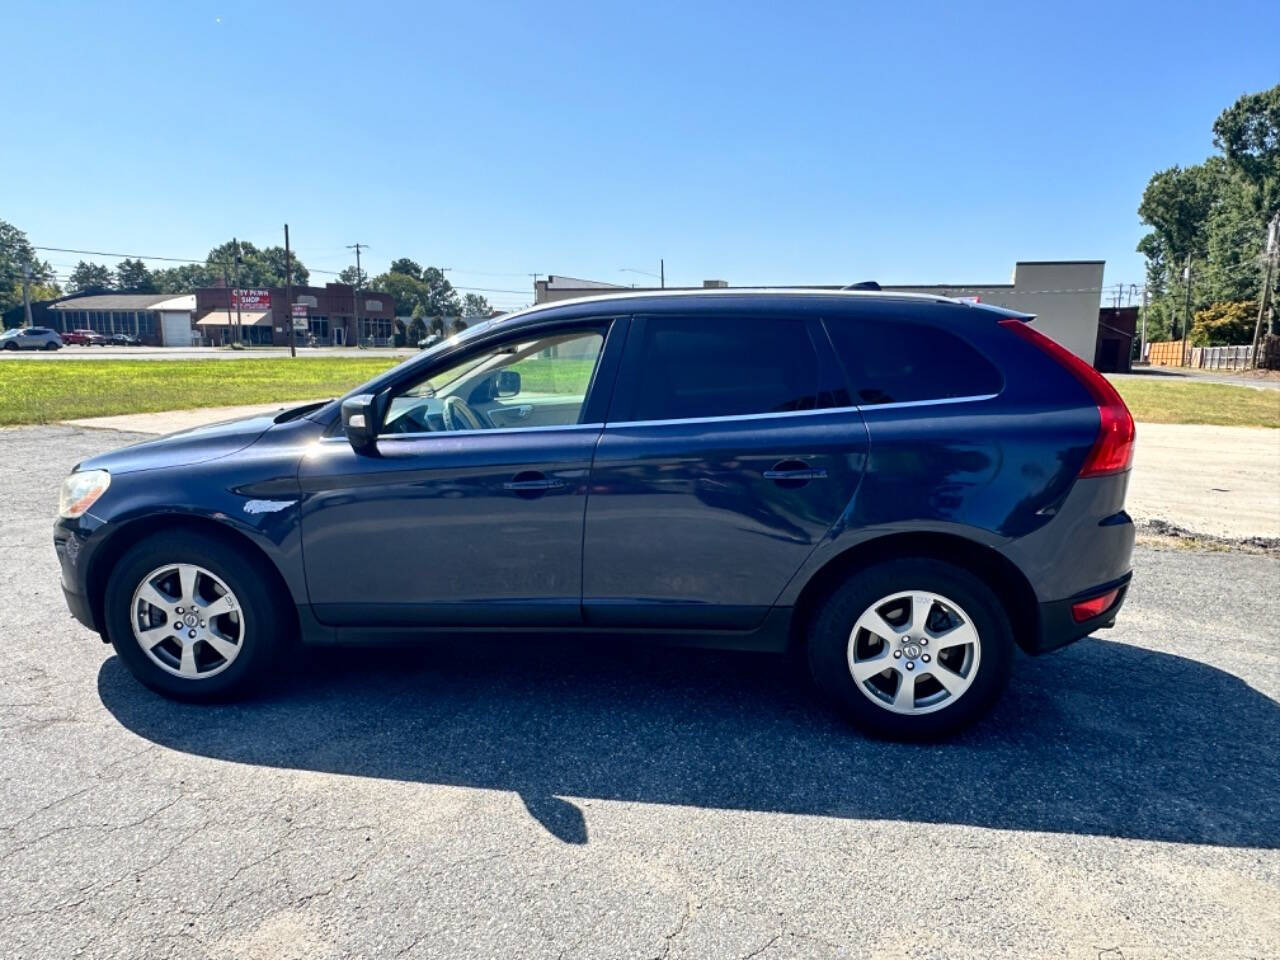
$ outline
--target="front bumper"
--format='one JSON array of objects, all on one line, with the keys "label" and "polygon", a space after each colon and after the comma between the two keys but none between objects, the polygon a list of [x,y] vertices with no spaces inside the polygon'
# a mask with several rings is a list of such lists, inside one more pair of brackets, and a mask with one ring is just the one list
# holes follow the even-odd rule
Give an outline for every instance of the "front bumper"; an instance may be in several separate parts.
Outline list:
[{"label": "front bumper", "polygon": [[101,632],[91,601],[87,573],[91,556],[101,538],[94,536],[105,524],[88,513],[79,518],[71,520],[60,518],[55,522],[53,534],[54,546],[61,570],[61,584],[65,601],[73,617],[87,628]]},{"label": "front bumper", "polygon": [[[1026,647],[1027,652],[1037,655],[1055,650],[1087,636],[1097,630],[1113,626],[1117,615],[1125,600],[1132,577],[1131,572],[1117,579],[1091,588],[1063,600],[1039,604],[1039,615],[1040,627],[1034,644]],[[1091,619],[1079,622],[1074,619],[1072,608],[1075,604],[1101,595],[1117,588],[1119,592],[1111,607]]]}]

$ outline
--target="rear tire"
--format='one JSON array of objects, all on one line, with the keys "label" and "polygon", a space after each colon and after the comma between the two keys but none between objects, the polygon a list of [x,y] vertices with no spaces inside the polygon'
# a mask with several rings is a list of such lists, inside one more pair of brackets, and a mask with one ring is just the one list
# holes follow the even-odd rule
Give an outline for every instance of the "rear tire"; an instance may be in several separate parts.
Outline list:
[{"label": "rear tire", "polygon": [[807,640],[808,665],[816,685],[849,720],[868,734],[891,739],[938,739],[958,733],[985,714],[1007,683],[1014,641],[1009,619],[996,595],[982,580],[960,567],[930,557],[892,559],[857,572],[826,597],[810,621]]},{"label": "rear tire", "polygon": [[107,635],[120,658],[141,683],[169,698],[191,701],[230,700],[255,691],[273,672],[277,659],[292,637],[292,621],[280,607],[291,599],[271,589],[277,581],[260,558],[206,533],[159,533],[134,544],[117,563],[106,584],[104,616]]}]

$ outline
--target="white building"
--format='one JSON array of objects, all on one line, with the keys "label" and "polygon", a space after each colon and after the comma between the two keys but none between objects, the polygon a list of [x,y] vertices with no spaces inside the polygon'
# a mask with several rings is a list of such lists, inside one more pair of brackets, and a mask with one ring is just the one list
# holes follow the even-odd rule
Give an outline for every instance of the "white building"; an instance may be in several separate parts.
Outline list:
[{"label": "white building", "polygon": [[117,333],[131,334],[149,344],[190,346],[193,341],[191,317],[196,305],[195,295],[151,294],[124,294],[113,293],[70,297],[51,304],[48,309],[51,323],[60,333],[83,328],[107,336]]},{"label": "white building", "polygon": [[[882,284],[883,290],[926,293],[973,300],[1037,315],[1036,328],[1057,340],[1088,363],[1094,363],[1097,337],[1104,265],[1103,260],[1076,260],[1072,261],[1020,261],[1016,263],[1009,283],[968,283],[917,285]],[[640,289],[614,284],[552,275],[535,283],[535,304]],[[703,283],[703,288],[723,288],[728,286],[724,281],[710,280]],[[812,285],[804,289],[840,289],[832,285]]]}]

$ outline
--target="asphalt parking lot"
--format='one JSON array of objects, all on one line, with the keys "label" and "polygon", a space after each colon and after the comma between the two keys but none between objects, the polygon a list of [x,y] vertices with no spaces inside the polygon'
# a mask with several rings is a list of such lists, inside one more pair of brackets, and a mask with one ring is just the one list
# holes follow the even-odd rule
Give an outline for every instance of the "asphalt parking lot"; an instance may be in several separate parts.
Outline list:
[{"label": "asphalt parking lot", "polygon": [[949,745],[913,746],[867,741],[829,715],[782,659],[702,652],[486,642],[387,652],[331,652],[300,657],[272,696],[237,706],[195,707],[166,702],[135,684],[109,649],[65,614],[49,533],[59,480],[78,459],[133,439],[117,431],[40,427],[0,430],[0,645],[7,655],[0,671],[0,957],[876,957],[1261,958],[1280,954],[1280,557],[1139,547],[1134,586],[1118,627],[1044,659],[1018,658],[1010,691],[990,720]]}]

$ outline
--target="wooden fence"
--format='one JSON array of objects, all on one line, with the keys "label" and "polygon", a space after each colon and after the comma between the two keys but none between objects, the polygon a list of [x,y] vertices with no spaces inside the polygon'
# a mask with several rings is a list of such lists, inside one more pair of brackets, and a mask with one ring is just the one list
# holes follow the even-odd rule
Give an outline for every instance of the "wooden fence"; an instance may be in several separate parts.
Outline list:
[{"label": "wooden fence", "polygon": [[[1187,348],[1183,340],[1173,341],[1148,343],[1146,359],[1151,366],[1180,366],[1209,370],[1243,370],[1253,367],[1253,345],[1234,345],[1211,347],[1195,347]],[[1280,358],[1280,338],[1268,337],[1262,350],[1259,367],[1276,367]]]}]

